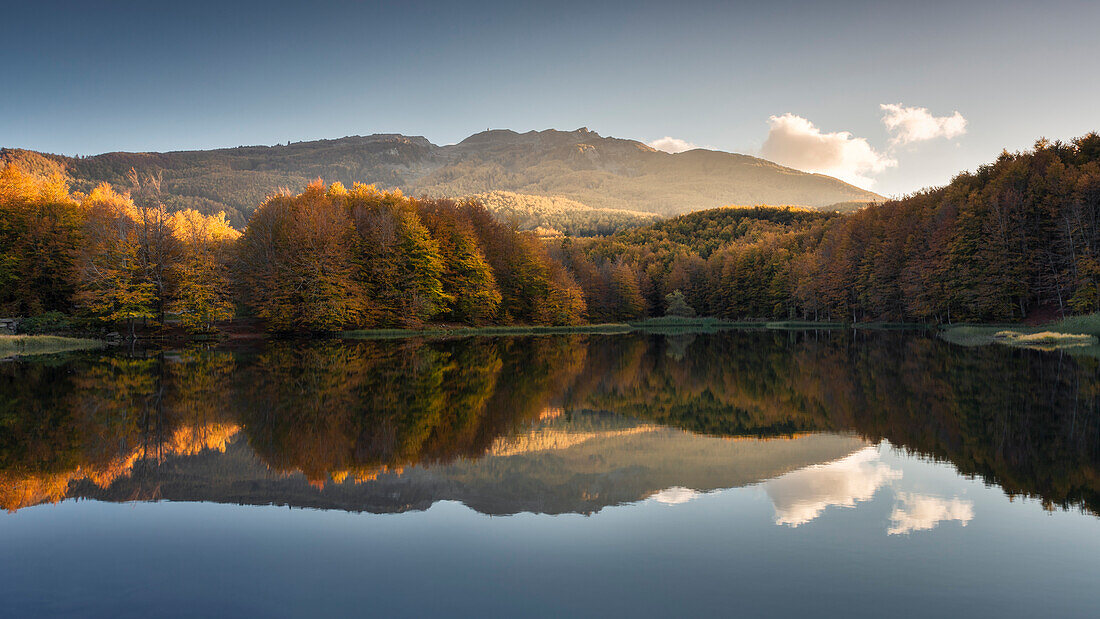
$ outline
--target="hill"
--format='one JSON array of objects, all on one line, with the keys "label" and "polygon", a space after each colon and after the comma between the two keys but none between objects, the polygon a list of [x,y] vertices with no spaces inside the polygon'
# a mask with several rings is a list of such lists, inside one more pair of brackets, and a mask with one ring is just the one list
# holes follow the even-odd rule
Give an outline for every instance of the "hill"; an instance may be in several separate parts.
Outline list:
[{"label": "hill", "polygon": [[0,161],[17,162],[29,170],[62,170],[73,179],[74,189],[86,192],[102,181],[126,187],[128,170],[163,176],[163,199],[170,209],[192,208],[208,214],[224,210],[233,224],[242,227],[253,209],[268,195],[282,188],[298,190],[317,177],[346,184],[359,181],[412,193],[454,197],[500,191],[548,197],[563,197],[593,209],[616,209],[672,215],[730,204],[784,204],[823,207],[842,202],[880,200],[878,195],[822,175],[802,172],[750,156],[700,149],[674,154],[658,151],[638,141],[603,137],[584,128],[574,131],[488,131],[472,135],[456,145],[436,146],[423,137],[380,134],[270,146],[247,146],[211,150],[156,153],[117,152],[85,157],[68,157],[12,148],[0,149]]},{"label": "hill", "polygon": [[608,235],[625,229],[651,224],[661,219],[659,214],[647,212],[616,209],[592,208],[574,200],[561,197],[550,197],[501,191],[494,191],[469,196],[482,204],[500,220],[516,224],[518,228],[525,230],[537,230],[550,234],[557,232],[578,236]]},{"label": "hill", "polygon": [[660,221],[648,226],[625,230],[606,240],[597,240],[593,246],[610,245],[620,245],[648,252],[657,252],[664,248],[677,255],[697,254],[706,260],[715,251],[735,242],[754,241],[767,232],[778,233],[787,233],[834,219],[839,215],[835,213],[788,207],[724,207],[699,211]]}]

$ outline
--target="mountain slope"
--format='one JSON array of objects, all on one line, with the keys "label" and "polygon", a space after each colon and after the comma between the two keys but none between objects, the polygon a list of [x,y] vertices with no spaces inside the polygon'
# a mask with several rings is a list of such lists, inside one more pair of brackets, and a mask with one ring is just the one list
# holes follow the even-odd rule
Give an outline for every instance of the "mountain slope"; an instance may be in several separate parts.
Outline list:
[{"label": "mountain slope", "polygon": [[838,202],[879,200],[880,196],[826,176],[805,173],[749,156],[700,149],[677,154],[662,153],[634,140],[606,138],[586,129],[568,132],[552,130],[519,133],[502,129],[478,133],[455,145],[437,146],[422,137],[382,134],[281,145],[157,153],[110,153],[89,157],[73,158],[17,149],[0,149],[0,161],[16,161],[34,169],[60,168],[72,177],[77,190],[86,191],[103,181],[124,186],[131,166],[144,174],[162,174],[165,203],[174,208],[192,207],[207,213],[225,210],[235,224],[242,225],[258,203],[280,188],[299,189],[315,177],[347,184],[358,181],[436,196],[462,196],[501,190],[539,196],[562,196],[592,208],[632,210],[671,215],[729,204],[784,204],[824,207]]},{"label": "mountain slope", "polygon": [[448,163],[415,182],[415,189],[435,195],[457,195],[487,191],[481,187],[527,194],[564,196],[592,207],[647,211],[669,215],[732,204],[754,205],[761,204],[824,207],[837,202],[881,200],[880,196],[830,177],[802,172],[751,156],[699,149],[676,154],[663,153],[637,141],[602,137],[584,128],[572,132],[550,131],[519,133],[506,130],[487,131],[470,137],[458,144],[441,148],[441,155]]}]

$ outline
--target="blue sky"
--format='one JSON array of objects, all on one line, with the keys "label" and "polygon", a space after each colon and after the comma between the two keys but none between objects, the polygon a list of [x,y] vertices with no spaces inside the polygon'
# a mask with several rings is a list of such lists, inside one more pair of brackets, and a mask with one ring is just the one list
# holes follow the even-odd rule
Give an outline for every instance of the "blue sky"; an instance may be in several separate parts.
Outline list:
[{"label": "blue sky", "polygon": [[[833,173],[890,196],[945,182],[956,172],[992,160],[1003,149],[1026,149],[1038,138],[1066,139],[1100,128],[1099,2],[859,2],[634,2],[470,3],[448,2],[255,4],[194,1],[150,8],[151,3],[55,2],[6,2],[0,22],[0,145],[82,155],[118,150],[171,150],[273,143],[385,132],[421,135],[442,145],[489,127],[521,130],[588,127],[602,134],[650,141],[667,136],[690,144],[787,160],[781,163]],[[885,125],[883,104],[902,104],[903,115],[892,131]],[[957,111],[965,126],[942,130]]]}]

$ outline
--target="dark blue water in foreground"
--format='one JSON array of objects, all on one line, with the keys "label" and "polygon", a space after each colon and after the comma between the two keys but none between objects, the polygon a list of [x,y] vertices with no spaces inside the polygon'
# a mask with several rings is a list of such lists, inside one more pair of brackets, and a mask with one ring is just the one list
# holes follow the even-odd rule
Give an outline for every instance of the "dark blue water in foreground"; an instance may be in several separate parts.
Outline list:
[{"label": "dark blue water in foreground", "polygon": [[0,612],[5,616],[696,616],[1097,616],[1100,563],[1097,371],[1094,359],[1031,351],[958,348],[920,334],[884,334],[735,332],[704,335],[490,339],[473,341],[332,343],[309,347],[274,344],[254,350],[200,350],[26,360],[0,366],[8,399],[0,408],[0,496],[10,513],[0,515]]}]

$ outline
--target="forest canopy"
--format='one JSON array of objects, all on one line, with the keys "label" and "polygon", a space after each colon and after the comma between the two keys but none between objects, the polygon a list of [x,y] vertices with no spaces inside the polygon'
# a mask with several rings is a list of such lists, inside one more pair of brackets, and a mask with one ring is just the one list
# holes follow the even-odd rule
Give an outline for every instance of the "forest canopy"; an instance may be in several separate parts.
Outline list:
[{"label": "forest canopy", "polygon": [[214,322],[232,317],[231,288],[226,272],[233,243],[241,233],[229,226],[223,213],[211,216],[188,210],[170,212],[150,197],[155,187],[142,187],[135,177],[134,193],[120,194],[104,183],[86,194],[71,194],[63,177],[55,172],[47,176],[31,174],[10,164],[0,169],[0,308],[6,313],[25,316],[51,312],[76,312],[110,324],[126,324],[132,328],[138,320],[162,320],[167,312],[174,312],[185,326],[197,331],[212,329]]},{"label": "forest canopy", "polygon": [[471,324],[493,323],[574,324],[583,320],[585,308],[581,291],[569,274],[550,258],[537,238],[501,224],[477,203],[411,199],[397,191],[383,192],[370,185],[355,184],[350,191],[338,183],[326,187],[318,180],[297,196],[282,194],[268,199],[254,213],[240,241],[237,270],[244,302],[275,329],[335,330],[358,327],[417,326],[435,318]]}]

